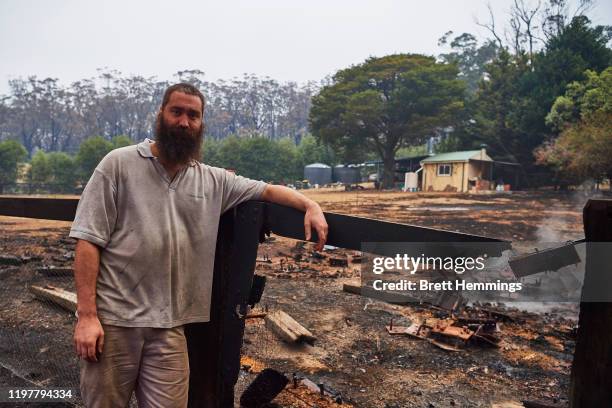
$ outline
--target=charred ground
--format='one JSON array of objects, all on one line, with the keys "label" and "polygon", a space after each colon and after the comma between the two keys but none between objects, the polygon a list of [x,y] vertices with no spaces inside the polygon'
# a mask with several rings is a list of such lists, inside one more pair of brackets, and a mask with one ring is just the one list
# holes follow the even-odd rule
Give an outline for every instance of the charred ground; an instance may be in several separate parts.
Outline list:
[{"label": "charred ground", "polygon": [[[339,249],[316,256],[309,247],[281,237],[273,237],[260,245],[256,272],[267,277],[266,288],[258,310],[283,309],[318,337],[314,345],[292,346],[282,342],[266,328],[262,320],[253,318],[247,322],[243,349],[244,365],[237,388],[237,394],[266,366],[288,374],[295,373],[339,391],[350,405],[364,407],[489,406],[496,401],[538,399],[563,405],[567,400],[577,310],[570,307],[537,314],[505,309],[499,310],[511,318],[499,322],[500,348],[467,347],[461,352],[447,352],[423,341],[388,334],[385,327],[392,320],[399,326],[422,320],[433,321],[442,317],[438,311],[424,307],[394,305],[343,292],[343,283],[358,283],[360,266],[351,261],[356,252]],[[48,386],[78,386],[78,363],[72,348],[73,316],[59,308],[38,300],[28,291],[28,286],[50,284],[74,291],[72,277],[40,273],[40,267],[70,268],[74,254],[74,243],[67,238],[70,223],[0,217],[0,255],[6,259],[0,267],[0,380],[3,384],[18,385],[25,381]],[[507,239],[516,242],[537,240],[564,241],[582,237],[582,207],[587,198],[578,194],[536,193],[517,193],[506,195],[423,194],[366,192],[308,191],[308,195],[320,202],[323,210]],[[276,398],[275,403],[282,407],[334,406],[330,398],[322,398],[300,387],[294,389],[290,387]],[[345,258],[348,266],[330,266],[329,258]]]}]

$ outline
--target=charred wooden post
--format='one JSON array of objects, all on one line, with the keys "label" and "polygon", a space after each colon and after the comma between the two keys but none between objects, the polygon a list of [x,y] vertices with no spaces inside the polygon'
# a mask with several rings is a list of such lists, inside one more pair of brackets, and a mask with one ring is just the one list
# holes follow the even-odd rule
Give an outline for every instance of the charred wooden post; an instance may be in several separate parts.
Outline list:
[{"label": "charred wooden post", "polygon": [[579,324],[577,339],[571,375],[570,392],[570,402],[572,408],[612,406],[612,302],[600,301],[609,299],[612,282],[612,259],[608,246],[597,243],[612,243],[612,200],[589,200],[584,208],[583,217],[585,235],[587,243],[585,279],[582,294],[582,301],[580,305]]},{"label": "charred wooden post", "polygon": [[211,305],[211,322],[187,325],[185,333],[187,338],[190,366],[189,407],[226,407],[234,405],[234,386],[238,378],[240,366],[240,353],[251,290],[258,246],[262,232],[264,203],[258,202],[247,202],[228,212],[222,217],[217,238]]}]

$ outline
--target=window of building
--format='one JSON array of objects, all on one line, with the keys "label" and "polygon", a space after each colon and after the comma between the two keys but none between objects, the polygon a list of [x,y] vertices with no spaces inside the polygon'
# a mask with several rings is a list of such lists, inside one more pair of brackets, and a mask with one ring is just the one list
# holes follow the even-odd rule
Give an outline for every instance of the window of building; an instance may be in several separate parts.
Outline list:
[{"label": "window of building", "polygon": [[450,164],[439,164],[438,167],[438,176],[450,176],[452,173],[452,165]]}]

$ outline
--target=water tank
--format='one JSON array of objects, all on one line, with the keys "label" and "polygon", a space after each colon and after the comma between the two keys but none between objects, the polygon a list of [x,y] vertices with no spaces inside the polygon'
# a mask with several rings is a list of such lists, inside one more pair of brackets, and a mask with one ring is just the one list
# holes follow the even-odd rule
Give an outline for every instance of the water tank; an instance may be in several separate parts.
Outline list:
[{"label": "water tank", "polygon": [[359,168],[355,167],[350,167],[339,165],[334,167],[333,172],[333,178],[334,182],[339,182],[343,184],[356,184],[361,182],[361,174]]},{"label": "water tank", "polygon": [[321,185],[325,185],[331,183],[332,179],[332,168],[326,164],[318,163],[315,163],[304,166],[304,178],[312,185],[316,184]]},{"label": "water tank", "polygon": [[412,192],[417,191],[418,187],[418,177],[417,173],[413,172],[408,172],[406,173],[405,174],[405,180],[404,191],[407,191]]}]

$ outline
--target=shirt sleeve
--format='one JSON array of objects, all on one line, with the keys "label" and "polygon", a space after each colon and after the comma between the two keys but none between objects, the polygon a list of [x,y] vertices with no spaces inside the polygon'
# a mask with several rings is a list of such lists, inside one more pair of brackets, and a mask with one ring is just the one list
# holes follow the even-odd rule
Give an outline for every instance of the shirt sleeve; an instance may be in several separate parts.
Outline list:
[{"label": "shirt sleeve", "polygon": [[224,171],[225,175],[224,179],[223,198],[221,213],[245,201],[260,199],[267,183],[250,179],[245,177],[236,175],[233,173],[228,171]]},{"label": "shirt sleeve", "polygon": [[116,203],[117,195],[117,189],[111,178],[110,178],[97,168],[87,184],[82,194],[77,207],[75,219],[72,225],[69,236],[73,238],[82,239],[102,247],[106,247],[114,230],[117,216],[117,207]]}]

